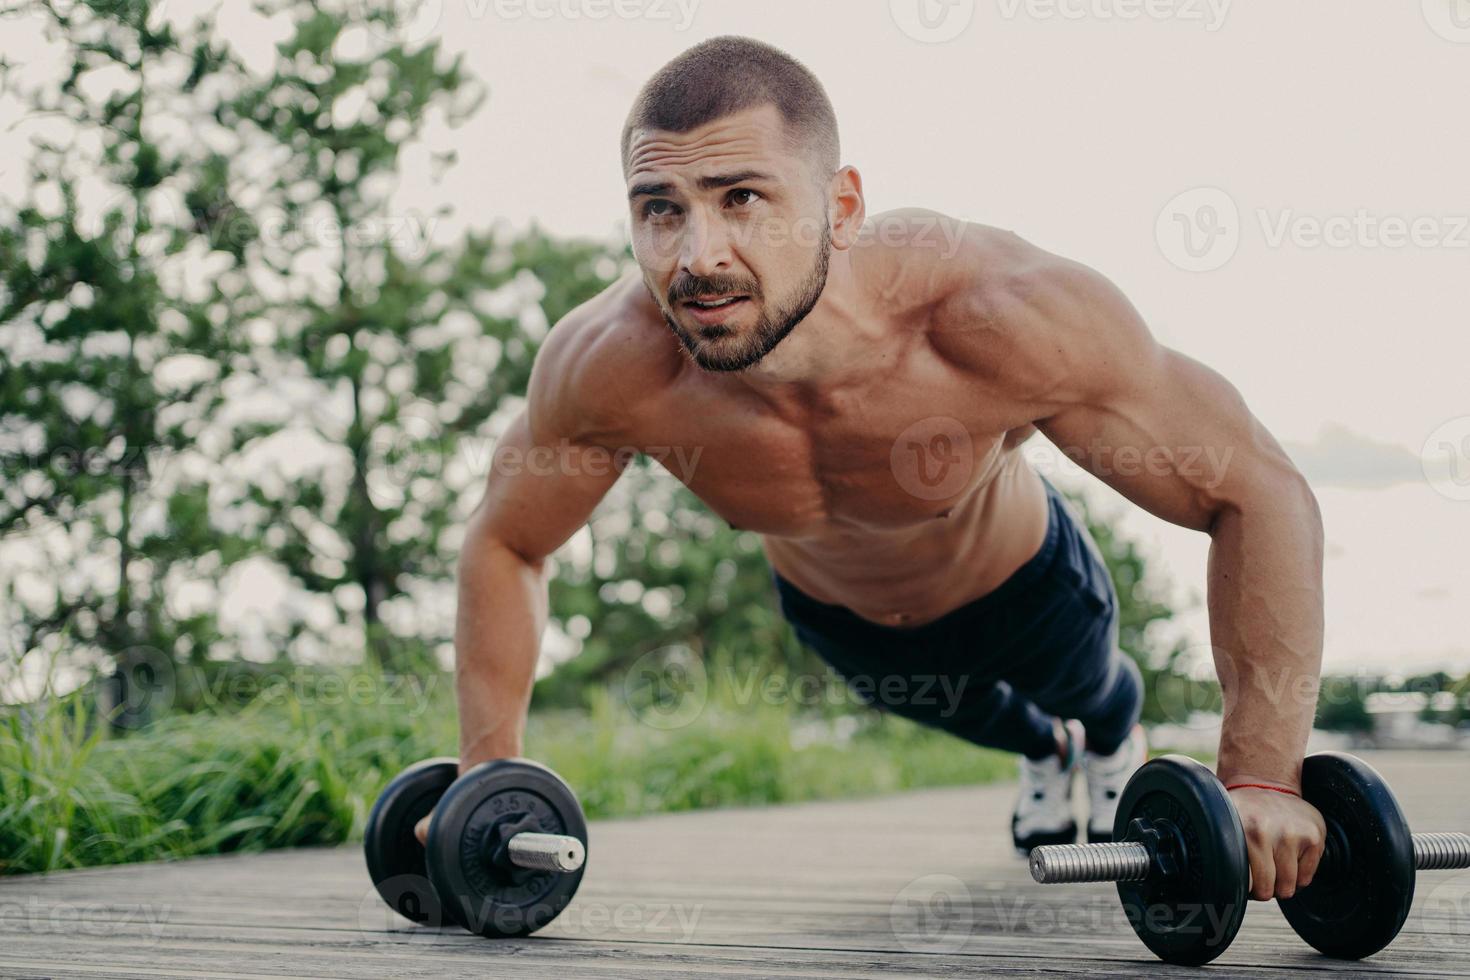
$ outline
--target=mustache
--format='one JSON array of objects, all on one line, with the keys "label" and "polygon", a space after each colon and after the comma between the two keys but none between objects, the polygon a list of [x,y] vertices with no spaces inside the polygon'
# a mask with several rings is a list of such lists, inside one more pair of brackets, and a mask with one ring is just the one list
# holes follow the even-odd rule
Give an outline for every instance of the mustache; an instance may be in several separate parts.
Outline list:
[{"label": "mustache", "polygon": [[668,300],[671,305],[706,294],[741,294],[755,298],[759,298],[759,286],[753,279],[722,275],[705,277],[701,276],[683,276],[673,282],[668,290]]}]

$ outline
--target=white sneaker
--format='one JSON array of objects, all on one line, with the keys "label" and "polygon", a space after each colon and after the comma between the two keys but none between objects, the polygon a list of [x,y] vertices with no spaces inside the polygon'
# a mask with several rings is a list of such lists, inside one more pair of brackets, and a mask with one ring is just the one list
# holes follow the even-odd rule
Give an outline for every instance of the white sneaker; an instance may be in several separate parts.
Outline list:
[{"label": "white sneaker", "polygon": [[1119,799],[1128,780],[1147,759],[1147,739],[1142,725],[1136,725],[1123,745],[1113,754],[1104,756],[1088,751],[1084,751],[1081,766],[1087,786],[1089,800],[1088,841],[1092,843],[1112,841],[1113,825]]},{"label": "white sneaker", "polygon": [[1020,792],[1012,820],[1013,843],[1020,854],[1029,855],[1031,848],[1044,845],[1076,843],[1078,830],[1071,803],[1073,777],[1078,767],[1083,735],[1080,723],[1068,720],[1063,726],[1067,743],[1066,757],[1053,755],[1041,760],[1032,760],[1022,757],[1020,761]]}]

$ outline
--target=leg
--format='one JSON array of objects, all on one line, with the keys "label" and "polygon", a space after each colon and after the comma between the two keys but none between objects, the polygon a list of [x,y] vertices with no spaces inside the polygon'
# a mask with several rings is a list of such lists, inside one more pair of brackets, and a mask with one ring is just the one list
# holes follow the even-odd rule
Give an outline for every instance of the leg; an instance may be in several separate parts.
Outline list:
[{"label": "leg", "polygon": [[948,648],[938,624],[912,630],[884,627],[864,620],[844,608],[815,601],[773,573],[782,611],[799,639],[847,681],[872,706],[948,732],[973,743],[1038,759],[1057,755],[1058,748],[1053,719],[995,675],[982,670],[952,671],[942,655]]}]

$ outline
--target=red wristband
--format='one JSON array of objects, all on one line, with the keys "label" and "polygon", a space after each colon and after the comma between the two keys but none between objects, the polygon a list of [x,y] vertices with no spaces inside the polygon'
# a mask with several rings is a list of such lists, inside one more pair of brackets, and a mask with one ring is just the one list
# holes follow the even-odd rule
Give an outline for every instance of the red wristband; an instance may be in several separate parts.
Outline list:
[{"label": "red wristband", "polygon": [[1279,787],[1262,784],[1248,783],[1231,784],[1225,787],[1227,791],[1244,788],[1252,788],[1268,790],[1299,797],[1299,793],[1293,790]]}]

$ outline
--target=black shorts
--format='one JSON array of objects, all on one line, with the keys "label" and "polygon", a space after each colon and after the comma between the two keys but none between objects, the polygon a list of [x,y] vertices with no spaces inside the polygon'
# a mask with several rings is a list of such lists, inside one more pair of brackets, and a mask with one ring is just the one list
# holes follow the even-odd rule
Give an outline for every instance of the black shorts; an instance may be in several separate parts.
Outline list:
[{"label": "black shorts", "polygon": [[1123,743],[1139,716],[1143,690],[1136,665],[1117,647],[1118,601],[1107,567],[1081,520],[1051,483],[1044,479],[1050,511],[1045,538],[1038,552],[991,592],[918,627],[891,627],[865,619],[843,606],[819,602],[773,572],[781,608],[800,640],[842,675],[861,700],[984,745],[1039,758],[1055,750],[1052,717],[1079,718],[1087,729],[1090,748],[1107,754]]}]

